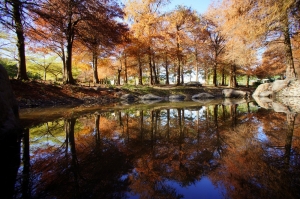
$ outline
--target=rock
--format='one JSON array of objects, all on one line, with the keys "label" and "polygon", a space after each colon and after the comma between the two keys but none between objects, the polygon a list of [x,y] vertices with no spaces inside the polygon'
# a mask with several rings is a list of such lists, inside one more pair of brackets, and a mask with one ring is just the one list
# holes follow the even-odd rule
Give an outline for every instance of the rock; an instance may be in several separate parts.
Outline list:
[{"label": "rock", "polygon": [[288,80],[277,80],[273,83],[272,87],[272,91],[274,92],[278,92],[289,85],[290,81]]},{"label": "rock", "polygon": [[19,111],[18,104],[14,96],[10,82],[6,71],[2,65],[0,65],[0,135],[3,136],[3,134],[14,131],[20,128],[19,125]]},{"label": "rock", "polygon": [[259,97],[272,97],[273,93],[272,91],[261,91],[263,92],[259,93]]},{"label": "rock", "polygon": [[272,96],[281,97],[300,97],[300,80],[295,79],[293,80],[289,80],[285,79],[287,80],[276,80],[275,82],[271,83],[267,83],[259,85],[255,91],[252,96],[268,97]]},{"label": "rock", "polygon": [[195,81],[193,81],[183,84],[186,86],[193,86],[200,87],[203,85],[199,82]]},{"label": "rock", "polygon": [[186,98],[185,97],[184,95],[172,95],[170,96],[169,97],[169,101],[182,101]]},{"label": "rock", "polygon": [[290,112],[289,108],[282,104],[277,102],[273,102],[272,104],[272,108],[273,108],[275,112],[289,113]]},{"label": "rock", "polygon": [[272,109],[272,106],[273,100],[267,97],[261,97],[253,96],[253,97],[259,106],[266,109]]},{"label": "rock", "polygon": [[123,95],[119,98],[123,101],[135,101],[135,97],[136,98],[134,95],[130,94],[126,94],[124,95]]},{"label": "rock", "polygon": [[299,97],[279,97],[281,98],[276,98],[276,102],[280,103],[281,104],[286,107],[288,107],[289,111],[295,113],[300,113],[300,102]]},{"label": "rock", "polygon": [[0,168],[0,182],[2,186],[2,190],[1,195],[2,198],[13,198],[15,179],[17,175],[18,169],[20,165],[20,142],[19,137],[21,134],[22,130],[19,123],[19,117],[18,104],[14,96],[10,82],[6,71],[2,65],[0,65],[0,157],[1,161]]},{"label": "rock", "polygon": [[200,93],[195,95],[194,96],[193,94],[192,99],[201,99],[214,98],[214,96],[210,94],[206,93]]},{"label": "rock", "polygon": [[163,98],[162,97],[151,94],[147,94],[145,95],[140,97],[140,99],[145,100],[163,100]]},{"label": "rock", "polygon": [[255,91],[252,95],[253,96],[259,96],[260,93],[266,91],[271,91],[272,89],[272,83],[264,83],[266,84],[262,84],[257,87]]},{"label": "rock", "polygon": [[246,98],[250,97],[250,93],[249,91],[245,91],[232,89],[224,89],[222,92],[223,96],[226,98],[238,98],[243,97],[241,98]]},{"label": "rock", "polygon": [[290,80],[286,86],[280,90],[281,91],[276,92],[276,97],[300,97],[300,80],[296,79],[292,80]]}]

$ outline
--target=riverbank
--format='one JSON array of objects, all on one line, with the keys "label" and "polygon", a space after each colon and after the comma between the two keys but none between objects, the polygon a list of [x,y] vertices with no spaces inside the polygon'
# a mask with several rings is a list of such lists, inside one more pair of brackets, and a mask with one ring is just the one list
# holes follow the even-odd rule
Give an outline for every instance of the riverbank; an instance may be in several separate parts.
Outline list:
[{"label": "riverbank", "polygon": [[[158,86],[137,86],[129,85],[125,86],[85,85],[71,85],[55,84],[48,82],[27,81],[11,80],[11,84],[16,98],[21,109],[26,108],[41,107],[48,107],[70,105],[76,106],[79,105],[86,105],[86,106],[95,104],[100,105],[108,105],[120,101],[120,96],[127,94],[132,94],[136,96],[144,95],[149,93],[163,97],[167,97],[171,95],[179,95],[177,94],[185,95],[188,100],[191,96],[199,93],[204,92],[211,94],[217,97],[222,97],[222,90],[229,87],[216,87],[206,86],[200,87],[178,86],[171,85],[169,86],[164,85]],[[254,88],[239,87],[238,89],[253,92]]]}]

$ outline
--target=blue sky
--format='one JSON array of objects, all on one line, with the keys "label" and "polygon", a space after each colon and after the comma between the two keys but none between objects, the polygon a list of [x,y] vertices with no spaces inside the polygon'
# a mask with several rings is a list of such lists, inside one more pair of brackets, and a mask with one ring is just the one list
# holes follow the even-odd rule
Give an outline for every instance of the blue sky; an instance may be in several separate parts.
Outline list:
[{"label": "blue sky", "polygon": [[202,14],[206,11],[207,11],[208,7],[211,2],[211,0],[170,0],[170,5],[168,5],[168,8],[171,9],[175,8],[176,5],[184,5],[198,11],[198,12]]}]

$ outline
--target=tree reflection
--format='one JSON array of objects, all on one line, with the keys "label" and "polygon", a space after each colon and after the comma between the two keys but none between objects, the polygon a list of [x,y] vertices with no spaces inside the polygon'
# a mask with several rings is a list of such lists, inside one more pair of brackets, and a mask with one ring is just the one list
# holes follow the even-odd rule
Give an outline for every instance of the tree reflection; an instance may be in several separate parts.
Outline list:
[{"label": "tree reflection", "polygon": [[[42,150],[36,150],[34,141],[28,142],[26,146],[33,147],[31,153],[35,154],[30,159],[30,173],[24,166],[23,170],[30,174],[30,183],[26,183],[26,179],[24,174],[22,197],[47,198],[126,198],[129,192],[141,198],[183,198],[176,188],[171,186],[173,182],[187,188],[198,182],[204,177],[209,177],[213,182],[217,186],[226,188],[226,198],[297,198],[299,186],[299,139],[295,135],[299,134],[297,115],[287,115],[266,110],[249,111],[249,105],[216,105],[194,107],[188,110],[183,108],[157,108],[141,110],[130,110],[84,115],[76,119],[71,117],[64,119],[64,124],[63,134],[51,134],[58,140],[63,140],[56,145],[42,139],[46,147]],[[24,148],[24,153],[29,154],[29,150]]]},{"label": "tree reflection", "polygon": [[290,164],[291,153],[292,145],[292,144],[294,128],[295,120],[296,115],[293,113],[287,113],[287,131],[286,135],[285,150],[285,156],[284,154],[285,159],[285,163],[288,168]]},{"label": "tree reflection", "polygon": [[[219,160],[221,166],[209,175],[216,181],[214,182],[220,182],[226,187],[227,193],[230,198],[299,198],[299,192],[295,191],[296,190],[295,184],[299,189],[299,184],[295,183],[293,179],[298,179],[299,173],[298,169],[294,170],[288,169],[283,169],[282,164],[287,162],[287,155],[290,159],[291,141],[294,117],[290,115],[287,130],[287,140],[277,143],[275,143],[272,137],[267,141],[266,138],[262,139],[258,134],[260,126],[254,124],[255,122],[241,124],[237,126],[232,130],[224,132],[226,145],[227,144],[226,151],[223,155],[222,159]],[[265,125],[269,124],[269,120],[260,120]],[[281,128],[280,133],[285,129],[283,124],[277,127]],[[282,154],[281,149],[285,149]]]},{"label": "tree reflection", "polygon": [[24,129],[23,138],[23,159],[22,157],[23,162],[22,181],[22,196],[24,199],[28,199],[31,198],[31,194],[30,179],[30,144],[29,133],[29,129]]}]

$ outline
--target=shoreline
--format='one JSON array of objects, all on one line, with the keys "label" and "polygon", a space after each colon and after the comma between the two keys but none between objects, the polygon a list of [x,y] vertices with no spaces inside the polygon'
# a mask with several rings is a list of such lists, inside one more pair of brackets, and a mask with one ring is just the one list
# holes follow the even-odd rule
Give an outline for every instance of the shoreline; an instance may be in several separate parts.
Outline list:
[{"label": "shoreline", "polygon": [[[193,95],[205,92],[213,95],[217,98],[222,98],[222,90],[230,87],[222,86],[216,87],[204,86],[200,87],[180,86],[168,86],[164,85],[152,86],[129,86],[131,87],[121,86],[109,87],[102,85],[93,86],[71,85],[63,85],[44,83],[33,81],[27,81],[25,82],[17,80],[10,80],[11,84],[20,109],[33,108],[43,108],[67,106],[78,106],[82,105],[86,106],[99,105],[103,105],[108,106],[108,105],[120,102],[120,97],[125,94],[131,94],[135,96],[141,96],[149,93],[162,97],[167,97],[171,95],[185,95],[188,100]],[[256,88],[250,87],[248,88],[244,87],[238,87],[234,89],[253,92]]]}]

